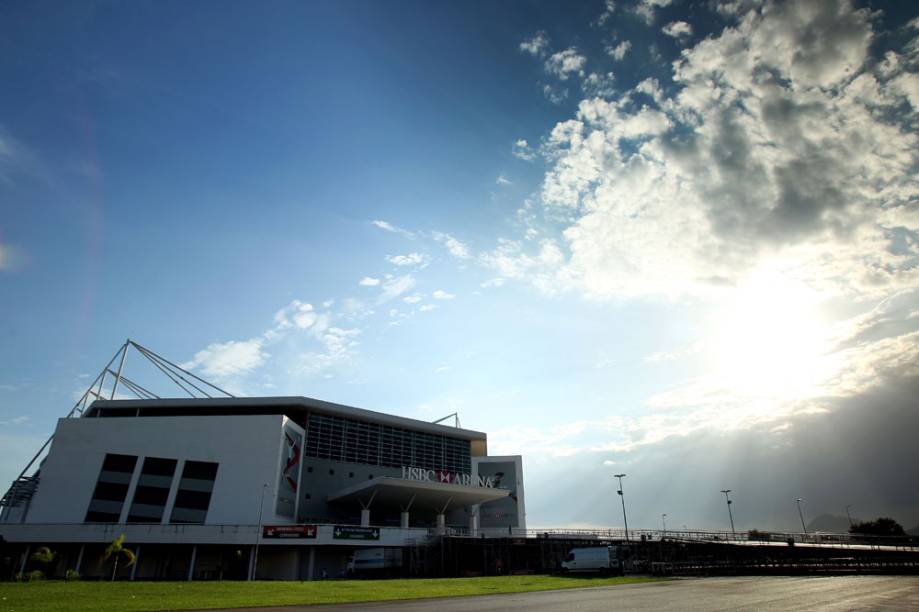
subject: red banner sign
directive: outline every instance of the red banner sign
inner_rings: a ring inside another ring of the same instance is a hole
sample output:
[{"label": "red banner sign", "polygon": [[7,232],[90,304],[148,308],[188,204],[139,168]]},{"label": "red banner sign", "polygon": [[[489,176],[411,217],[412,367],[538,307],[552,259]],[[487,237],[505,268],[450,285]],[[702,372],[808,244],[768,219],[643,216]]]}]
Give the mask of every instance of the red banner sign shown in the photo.
[{"label": "red banner sign", "polygon": [[306,538],[315,539],[317,536],[317,525],[263,525],[262,538]]}]

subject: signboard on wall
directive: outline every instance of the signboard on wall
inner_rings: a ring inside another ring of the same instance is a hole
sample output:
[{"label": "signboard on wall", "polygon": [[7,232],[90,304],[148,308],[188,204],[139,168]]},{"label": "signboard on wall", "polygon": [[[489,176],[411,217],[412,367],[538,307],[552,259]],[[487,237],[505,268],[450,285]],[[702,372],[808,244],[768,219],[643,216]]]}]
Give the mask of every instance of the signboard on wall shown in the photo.
[{"label": "signboard on wall", "polygon": [[264,525],[262,531],[262,538],[302,538],[315,539],[317,536],[317,525]]},{"label": "signboard on wall", "polygon": [[280,459],[275,512],[279,516],[288,517],[292,519],[296,516],[296,501],[298,497],[298,485],[303,444],[303,437],[298,428],[293,422],[288,421],[283,428],[281,446],[281,455]]},{"label": "signboard on wall", "polygon": [[379,540],[380,534],[379,528],[367,527],[336,526],[333,531],[333,538],[347,540]]},{"label": "signboard on wall", "polygon": [[493,478],[477,475],[454,473],[441,470],[426,469],[404,466],[402,468],[402,479],[421,481],[424,482],[435,482],[445,484],[490,488],[494,488],[496,485]]}]

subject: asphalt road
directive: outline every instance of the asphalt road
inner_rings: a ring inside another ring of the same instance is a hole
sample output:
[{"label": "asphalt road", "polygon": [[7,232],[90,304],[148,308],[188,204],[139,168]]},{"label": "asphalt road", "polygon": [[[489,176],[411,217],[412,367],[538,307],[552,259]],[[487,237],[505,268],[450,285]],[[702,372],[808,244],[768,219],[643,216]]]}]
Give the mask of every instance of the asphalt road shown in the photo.
[{"label": "asphalt road", "polygon": [[250,612],[304,612],[366,610],[374,612],[405,611],[464,612],[485,610],[494,611],[533,612],[567,610],[585,611],[638,610],[812,610],[829,611],[872,610],[919,610],[919,577],[889,576],[841,576],[837,577],[760,577],[683,579],[653,583],[515,594],[324,606],[305,606],[246,609]]}]

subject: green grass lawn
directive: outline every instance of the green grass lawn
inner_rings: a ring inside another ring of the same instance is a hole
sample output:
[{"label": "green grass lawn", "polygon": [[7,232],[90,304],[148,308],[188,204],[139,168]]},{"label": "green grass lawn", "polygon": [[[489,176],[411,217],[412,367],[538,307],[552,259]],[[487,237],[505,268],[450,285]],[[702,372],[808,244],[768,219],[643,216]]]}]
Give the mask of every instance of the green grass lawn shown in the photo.
[{"label": "green grass lawn", "polygon": [[54,611],[69,612],[126,612],[307,604],[319,604],[462,596],[615,585],[653,580],[640,577],[570,577],[537,575],[443,579],[355,580],[336,580],[312,582],[279,581],[227,582],[77,582],[49,581],[26,583],[0,583],[0,612]]}]

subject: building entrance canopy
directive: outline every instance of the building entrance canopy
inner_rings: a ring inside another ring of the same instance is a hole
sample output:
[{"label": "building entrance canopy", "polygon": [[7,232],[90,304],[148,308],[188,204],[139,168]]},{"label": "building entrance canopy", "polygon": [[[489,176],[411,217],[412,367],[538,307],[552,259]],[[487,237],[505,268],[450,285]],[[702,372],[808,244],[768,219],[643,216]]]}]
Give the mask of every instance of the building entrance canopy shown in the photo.
[{"label": "building entrance canopy", "polygon": [[327,501],[332,502],[358,503],[365,509],[381,507],[395,508],[404,511],[420,507],[434,509],[441,513],[447,508],[466,507],[506,498],[510,493],[509,489],[501,489],[419,481],[389,477],[381,477],[345,488],[330,495]]}]

